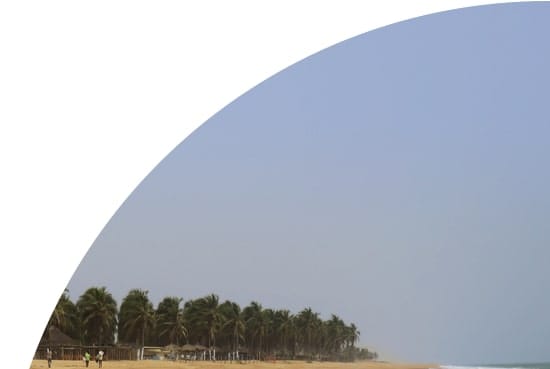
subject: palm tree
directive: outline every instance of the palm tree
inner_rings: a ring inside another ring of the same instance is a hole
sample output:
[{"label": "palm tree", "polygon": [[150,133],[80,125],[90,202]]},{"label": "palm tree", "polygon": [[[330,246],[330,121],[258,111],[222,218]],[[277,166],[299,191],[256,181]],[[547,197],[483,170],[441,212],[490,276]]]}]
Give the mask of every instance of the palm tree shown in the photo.
[{"label": "palm tree", "polygon": [[335,355],[339,354],[342,348],[346,338],[346,327],[342,319],[341,319],[336,315],[332,313],[331,319],[325,322],[326,333],[326,337],[325,348],[328,354]]},{"label": "palm tree", "polygon": [[140,343],[141,351],[141,360],[143,357],[146,331],[150,328],[154,328],[155,316],[153,306],[148,297],[148,291],[137,289],[132,289],[124,299],[120,307],[119,320],[119,335],[121,339],[127,340],[134,339]]},{"label": "palm tree", "polygon": [[64,333],[74,338],[78,336],[78,317],[76,307],[69,297],[67,288],[60,297],[50,317],[43,335],[44,339],[49,343],[50,339],[50,331],[52,327],[55,327]]},{"label": "palm tree", "polygon": [[264,337],[263,340],[263,352],[266,354],[272,354],[273,350],[277,343],[277,333],[275,317],[275,310],[268,308],[263,310],[262,322],[263,326],[262,328],[263,332],[262,333]]},{"label": "palm tree", "polygon": [[244,308],[242,312],[243,318],[245,322],[245,339],[249,348],[251,352],[257,352],[257,345],[256,340],[257,330],[255,326],[255,321],[254,317],[260,314],[262,310],[262,306],[256,301],[252,301],[249,305]]},{"label": "palm tree", "polygon": [[319,317],[318,313],[314,313],[311,308],[308,307],[301,311],[297,316],[296,322],[297,328],[301,331],[300,341],[304,350],[309,353],[310,357],[313,358],[314,349],[318,340],[320,335],[320,331],[321,321]]},{"label": "palm tree", "polygon": [[245,322],[239,305],[230,301],[226,301],[220,305],[220,310],[224,320],[223,327],[227,330],[229,335],[231,339],[230,347],[235,356],[239,349],[239,343],[243,340],[244,336],[245,328]]},{"label": "palm tree", "polygon": [[91,287],[82,295],[79,298],[76,305],[81,321],[82,331],[82,336],[85,343],[90,344],[110,344],[114,342],[114,337],[117,325],[117,304],[111,294],[107,291],[105,287]]},{"label": "palm tree", "polygon": [[243,311],[243,316],[245,320],[247,333],[252,346],[257,353],[260,360],[264,347],[264,341],[268,331],[270,323],[271,311],[266,312],[258,302],[252,301]]},{"label": "palm tree", "polygon": [[217,295],[213,294],[197,299],[188,301],[185,305],[184,310],[184,317],[188,323],[189,327],[189,339],[199,340],[208,345],[209,351],[209,358],[215,360],[215,348],[213,353],[211,349],[215,346],[217,333],[221,329],[223,321],[223,316],[219,307],[219,299]]},{"label": "palm tree", "polygon": [[214,350],[213,357],[211,348],[216,345],[216,334],[221,327],[223,317],[219,309],[219,299],[217,295],[211,294],[199,300],[199,307],[201,311],[201,315],[207,330],[208,343],[209,351],[209,358],[215,360],[215,348]]},{"label": "palm tree", "polygon": [[182,298],[174,297],[165,297],[159,304],[156,311],[157,319],[157,332],[161,345],[174,344],[178,345],[184,340],[187,335],[187,330],[184,318],[183,310],[180,306],[183,300]]},{"label": "palm tree", "polygon": [[354,347],[356,341],[357,342],[359,340],[360,332],[355,325],[356,324],[351,323],[347,330],[347,341],[351,347]]},{"label": "palm tree", "polygon": [[279,342],[279,346],[284,356],[288,358],[289,341],[294,331],[294,317],[289,310],[283,309],[285,310],[277,310],[275,313],[275,328]]},{"label": "palm tree", "polygon": [[200,317],[200,312],[198,308],[197,300],[187,300],[184,305],[183,312],[183,318],[187,325],[187,342],[198,343],[202,341],[202,323]]},{"label": "palm tree", "polygon": [[349,360],[354,360],[355,358],[355,342],[357,342],[359,338],[360,334],[356,326],[352,323],[350,326],[346,326],[344,329],[344,340],[347,348],[350,348],[346,351],[350,352],[350,356]]}]

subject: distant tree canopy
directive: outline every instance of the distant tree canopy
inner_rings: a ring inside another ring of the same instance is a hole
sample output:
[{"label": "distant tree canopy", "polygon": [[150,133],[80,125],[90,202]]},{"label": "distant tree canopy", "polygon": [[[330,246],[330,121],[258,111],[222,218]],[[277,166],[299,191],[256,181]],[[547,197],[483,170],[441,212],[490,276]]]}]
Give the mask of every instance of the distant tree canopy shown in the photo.
[{"label": "distant tree canopy", "polygon": [[[361,333],[354,324],[347,324],[338,316],[333,313],[328,320],[324,320],[308,306],[294,315],[287,309],[275,310],[263,307],[259,302],[253,301],[243,308],[233,301],[220,302],[218,296],[214,294],[185,301],[179,297],[170,296],[160,300],[156,310],[148,297],[148,291],[133,288],[123,300],[120,307],[105,287],[91,287],[80,296],[75,305],[70,299],[66,290],[61,296],[48,322],[43,339],[47,342],[49,327],[54,327],[85,345],[108,345],[118,343],[131,344],[138,347],[192,344],[229,352],[245,350],[256,358],[263,359],[268,357],[314,359],[345,361],[375,359],[377,353],[355,347]],[[213,350],[208,353],[208,358],[213,358]]]}]

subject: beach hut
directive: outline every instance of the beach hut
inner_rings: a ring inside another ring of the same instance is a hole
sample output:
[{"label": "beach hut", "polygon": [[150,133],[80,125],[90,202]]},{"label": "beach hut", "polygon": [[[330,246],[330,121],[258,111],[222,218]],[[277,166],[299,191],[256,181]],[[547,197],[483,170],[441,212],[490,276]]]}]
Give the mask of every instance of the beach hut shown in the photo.
[{"label": "beach hut", "polygon": [[54,359],[61,360],[70,360],[74,358],[80,359],[79,342],[61,331],[60,329],[54,326],[50,326],[47,335],[44,335],[39,343],[35,356],[38,358],[46,357],[46,350],[48,347],[54,352]]},{"label": "beach hut", "polygon": [[195,352],[196,350],[196,346],[194,345],[188,344],[184,344],[180,349],[181,352]]},{"label": "beach hut", "polygon": [[39,345],[43,345],[62,346],[78,345],[79,343],[78,341],[70,337],[54,326],[49,327],[48,336],[43,338]]},{"label": "beach hut", "polygon": [[181,351],[181,347],[177,345],[173,344],[172,344],[165,346],[163,350],[164,352],[164,356],[168,359],[173,360],[177,360]]},{"label": "beach hut", "polygon": [[196,348],[197,358],[200,358],[200,360],[206,360],[206,352],[208,349],[208,348],[199,344],[195,345]]},{"label": "beach hut", "polygon": [[196,350],[196,345],[186,344],[180,348],[180,350],[185,361],[186,360],[195,360],[196,358],[196,354],[195,356]]}]

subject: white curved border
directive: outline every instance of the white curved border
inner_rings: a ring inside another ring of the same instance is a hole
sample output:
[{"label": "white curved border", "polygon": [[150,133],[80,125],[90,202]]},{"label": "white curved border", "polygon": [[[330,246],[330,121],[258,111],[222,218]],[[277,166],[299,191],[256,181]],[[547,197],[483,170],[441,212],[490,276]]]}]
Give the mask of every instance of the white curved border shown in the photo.
[{"label": "white curved border", "polygon": [[0,346],[4,352],[2,363],[5,367],[27,369],[44,325],[62,289],[105,224],[140,181],[178,144],[198,126],[241,94],[282,69],[324,48],[367,31],[402,20],[440,11],[489,3],[482,1],[324,1],[320,0],[296,1],[242,1],[148,2],[131,0],[83,2],[5,2],[0,5],[0,155],[2,174],[0,197],[0,244],[2,248],[2,313],[0,317]]}]

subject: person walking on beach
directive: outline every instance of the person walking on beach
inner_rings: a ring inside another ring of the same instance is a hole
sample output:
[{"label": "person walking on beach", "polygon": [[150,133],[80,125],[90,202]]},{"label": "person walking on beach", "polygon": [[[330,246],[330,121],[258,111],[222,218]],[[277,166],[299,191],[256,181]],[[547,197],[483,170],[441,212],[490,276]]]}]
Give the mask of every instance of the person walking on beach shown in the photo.
[{"label": "person walking on beach", "polygon": [[48,368],[51,368],[52,360],[53,353],[52,352],[49,347],[46,350],[46,355],[48,366]]},{"label": "person walking on beach", "polygon": [[88,367],[89,365],[89,363],[91,356],[87,350],[84,355],[85,366]]},{"label": "person walking on beach", "polygon": [[98,367],[101,368],[102,368],[102,364],[104,353],[101,349],[97,354],[96,357],[96,362],[98,363]]}]

